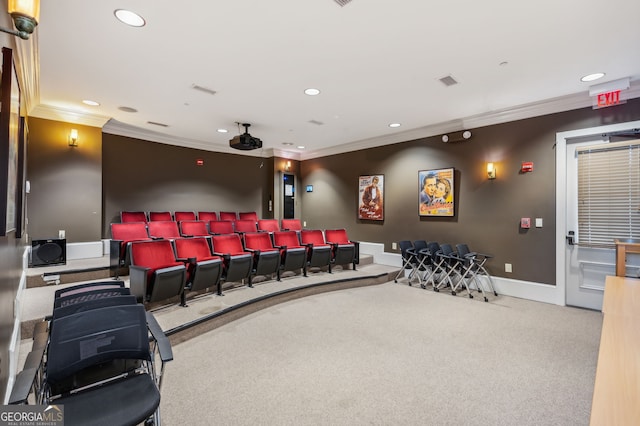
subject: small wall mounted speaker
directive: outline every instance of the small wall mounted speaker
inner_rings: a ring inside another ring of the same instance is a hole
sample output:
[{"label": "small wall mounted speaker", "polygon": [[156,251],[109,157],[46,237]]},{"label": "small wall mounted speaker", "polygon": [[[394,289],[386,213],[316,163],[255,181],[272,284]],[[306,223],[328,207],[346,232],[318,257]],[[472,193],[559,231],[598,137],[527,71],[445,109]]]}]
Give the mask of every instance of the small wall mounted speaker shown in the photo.
[{"label": "small wall mounted speaker", "polygon": [[61,265],[66,264],[66,239],[43,239],[41,240],[32,240],[30,262],[30,267]]}]

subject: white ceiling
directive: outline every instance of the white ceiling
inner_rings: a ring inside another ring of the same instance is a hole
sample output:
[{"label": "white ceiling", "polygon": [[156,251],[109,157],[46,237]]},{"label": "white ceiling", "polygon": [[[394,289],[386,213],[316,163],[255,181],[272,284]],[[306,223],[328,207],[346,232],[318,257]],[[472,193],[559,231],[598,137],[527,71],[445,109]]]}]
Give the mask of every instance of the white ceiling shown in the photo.
[{"label": "white ceiling", "polygon": [[[640,2],[636,0],[540,0],[532,3],[509,0],[462,1],[396,0],[354,0],[342,8],[334,0],[120,1],[44,0],[41,4],[41,15],[37,33],[39,57],[39,100],[29,115],[104,126],[106,132],[210,150],[255,155],[277,155],[302,159],[406,140],[523,117],[590,105],[589,85],[628,77],[632,80],[631,96],[640,96]],[[227,141],[239,132],[236,122],[251,123],[250,133],[264,142],[263,150],[249,152],[231,151]],[[134,11],[145,17],[146,27],[131,28],[116,20],[113,11],[121,7]],[[580,76],[599,71],[606,72],[605,78],[592,83],[581,83]],[[438,79],[449,75],[460,83],[446,88]],[[302,93],[308,87],[321,89],[321,95],[311,97]],[[99,101],[98,108],[82,105],[83,98]],[[193,84],[216,91],[214,95],[192,89]],[[123,106],[137,109],[137,113],[120,111]],[[387,127],[394,122],[403,124],[398,129]],[[228,128],[228,134],[217,133],[218,128]],[[160,127],[147,122],[165,123],[168,127]]]}]

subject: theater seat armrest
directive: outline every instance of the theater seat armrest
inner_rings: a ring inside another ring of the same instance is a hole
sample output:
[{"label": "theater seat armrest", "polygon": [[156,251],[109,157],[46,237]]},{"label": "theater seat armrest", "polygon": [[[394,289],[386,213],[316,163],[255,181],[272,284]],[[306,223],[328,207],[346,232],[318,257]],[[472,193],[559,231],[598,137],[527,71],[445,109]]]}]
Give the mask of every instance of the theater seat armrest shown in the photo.
[{"label": "theater seat armrest", "polygon": [[153,339],[157,343],[157,347],[160,358],[162,362],[167,362],[173,360],[173,354],[171,344],[169,340],[160,326],[157,321],[155,317],[151,312],[147,311],[146,316],[147,325]]},{"label": "theater seat armrest", "polygon": [[131,293],[136,296],[136,297],[139,302],[143,301],[146,295],[147,277],[147,273],[150,268],[143,267],[136,265],[130,265],[129,269],[130,271],[130,285]]}]

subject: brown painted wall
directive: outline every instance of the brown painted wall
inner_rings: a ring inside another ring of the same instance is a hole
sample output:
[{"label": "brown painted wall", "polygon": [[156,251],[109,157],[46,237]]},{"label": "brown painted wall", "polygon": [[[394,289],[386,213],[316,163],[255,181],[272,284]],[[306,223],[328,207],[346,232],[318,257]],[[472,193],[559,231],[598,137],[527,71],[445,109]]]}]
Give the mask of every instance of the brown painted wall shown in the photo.
[{"label": "brown painted wall", "polygon": [[[103,199],[104,216],[103,235],[108,238],[110,234],[109,223],[119,221],[120,210],[165,211],[185,210],[242,211],[256,211],[258,215],[268,217],[268,197],[271,192],[269,185],[273,178],[273,161],[255,157],[203,151],[140,140],[103,133]],[[196,166],[196,159],[204,160],[204,166]]]},{"label": "brown painted wall", "polygon": [[[102,136],[99,128],[34,118],[29,118],[29,140],[27,154],[27,178],[31,184],[31,193],[27,195],[27,211],[29,235],[31,239],[58,238],[58,230],[65,230],[67,243],[100,241],[102,202],[101,186],[102,178]],[[78,147],[68,146],[68,134],[72,128],[77,129],[79,134]]]},{"label": "brown painted wall", "polygon": [[[453,244],[466,243],[475,251],[493,254],[495,258],[490,261],[490,271],[493,275],[555,285],[555,139],[558,132],[640,119],[640,100],[634,100],[623,106],[595,111],[590,108],[474,129],[470,141],[444,144],[440,136],[306,161],[301,164],[302,186],[312,184],[314,193],[302,193],[302,218],[309,228],[347,227],[351,239],[384,243],[386,252],[391,250],[392,241],[424,239]],[[418,171],[455,167],[456,213],[454,218],[419,218],[418,213]],[[383,223],[357,220],[358,175],[385,174],[385,219]],[[518,225],[522,217],[543,218],[545,227],[521,230]],[[498,178],[490,182],[486,177],[486,164],[489,160],[496,164]],[[534,161],[534,173],[519,174],[521,161]],[[504,263],[513,264],[513,273],[504,273]]]}]

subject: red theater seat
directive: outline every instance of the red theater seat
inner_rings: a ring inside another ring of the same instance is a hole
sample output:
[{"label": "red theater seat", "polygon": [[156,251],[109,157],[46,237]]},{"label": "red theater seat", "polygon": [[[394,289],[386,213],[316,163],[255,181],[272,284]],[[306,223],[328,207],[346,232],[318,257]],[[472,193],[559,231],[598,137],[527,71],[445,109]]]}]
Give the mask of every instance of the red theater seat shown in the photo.
[{"label": "red theater seat", "polygon": [[257,222],[259,231],[273,232],[280,231],[280,228],[279,223],[277,219],[262,219]]},{"label": "red theater seat", "polygon": [[170,240],[139,241],[131,244],[130,288],[132,293],[142,302],[155,302],[182,295],[186,280],[186,268],[184,262],[177,261]]},{"label": "red theater seat", "polygon": [[234,226],[233,222],[229,221],[209,221],[209,233],[214,235],[229,234],[234,233]]},{"label": "red theater seat", "polygon": [[241,220],[251,220],[255,222],[259,220],[258,216],[256,212],[239,212],[238,215],[238,219]]},{"label": "red theater seat", "polygon": [[321,230],[302,230],[300,233],[301,244],[308,246],[308,267],[322,267],[327,266],[330,273],[331,271],[331,265],[332,247],[325,242],[324,236]]},{"label": "red theater seat", "polygon": [[180,232],[183,237],[204,236],[209,236],[209,233],[206,222],[202,221],[183,221],[179,223]]},{"label": "red theater seat", "polygon": [[[222,259],[220,256],[214,256],[211,252],[208,237],[195,237],[193,238],[181,238],[174,240],[174,245],[178,260],[185,261],[187,268],[187,284],[185,288],[192,291],[199,291],[208,288],[216,288],[217,294],[222,294],[221,289],[221,278],[223,270]],[[186,298],[183,292],[182,304],[185,305]]]},{"label": "red theater seat", "polygon": [[[240,236],[234,233],[229,234],[219,235],[212,235],[212,251],[214,255],[223,257],[224,269],[222,280],[226,282],[235,282],[243,280],[250,277],[252,270],[252,253],[244,250]],[[251,285],[249,280],[249,287]]]},{"label": "red theater seat", "polygon": [[281,229],[284,230],[301,231],[302,229],[302,225],[300,220],[298,219],[282,219],[281,222]]},{"label": "red theater seat", "polygon": [[140,222],[146,222],[148,221],[146,213],[142,211],[121,211],[120,215],[121,217],[121,223]]},{"label": "red theater seat", "polygon": [[112,238],[110,241],[110,267],[117,279],[120,267],[127,266],[130,264],[130,244],[135,241],[140,241],[151,240],[148,234],[146,223],[142,222],[132,222],[128,223],[113,223],[110,225]]},{"label": "red theater seat", "polygon": [[359,263],[359,242],[349,240],[345,229],[335,229],[331,230],[325,230],[326,242],[332,245],[332,263],[339,265],[352,264],[354,271],[356,268],[356,264]]},{"label": "red theater seat", "polygon": [[174,213],[174,219],[176,222],[189,221],[195,221],[196,219],[196,214],[192,211],[177,211],[175,212]]},{"label": "red theater seat", "polygon": [[150,221],[148,224],[148,228],[149,236],[154,239],[173,239],[181,237],[178,226],[177,222],[173,221]]},{"label": "red theater seat", "polygon": [[211,221],[218,221],[218,216],[216,212],[208,212],[200,211],[202,212],[198,212],[198,216],[197,217],[199,221],[203,221],[207,223]]},{"label": "red theater seat", "polygon": [[281,251],[281,269],[284,271],[292,271],[302,269],[303,275],[307,276],[306,272],[307,256],[307,247],[300,245],[298,234],[294,231],[274,231],[273,236],[274,246],[279,247]]},{"label": "red theater seat", "polygon": [[234,228],[236,233],[242,233],[257,232],[257,222],[252,220],[237,220],[234,224]]},{"label": "red theater seat", "polygon": [[151,211],[150,213],[149,211],[149,221],[172,221],[174,220],[172,215],[170,212],[166,211],[159,212],[155,211]]},{"label": "red theater seat", "polygon": [[237,214],[236,212],[222,211],[220,211],[219,216],[219,220],[222,221],[232,221],[232,222],[238,219]]},{"label": "red theater seat", "polygon": [[[268,275],[277,274],[277,280],[280,281],[280,264],[281,256],[279,248],[274,247],[269,234],[262,232],[244,233],[245,249],[253,254],[252,276],[261,275]],[[251,275],[248,280],[251,284]]]}]

